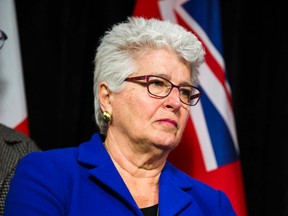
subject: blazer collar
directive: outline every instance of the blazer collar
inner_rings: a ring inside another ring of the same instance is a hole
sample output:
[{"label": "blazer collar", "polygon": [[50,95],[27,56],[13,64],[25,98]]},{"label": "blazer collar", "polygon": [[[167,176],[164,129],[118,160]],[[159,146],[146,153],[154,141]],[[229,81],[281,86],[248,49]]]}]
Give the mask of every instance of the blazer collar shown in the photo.
[{"label": "blazer collar", "polygon": [[[190,177],[189,177],[181,171],[176,169],[171,163],[167,162],[161,174],[160,179],[160,194],[159,198],[160,214],[163,215],[179,215],[180,213],[184,215],[191,215],[191,211],[194,215],[202,216],[203,214],[197,203],[191,195],[191,190],[193,190],[193,182]],[[166,203],[162,206],[161,203]]]}]

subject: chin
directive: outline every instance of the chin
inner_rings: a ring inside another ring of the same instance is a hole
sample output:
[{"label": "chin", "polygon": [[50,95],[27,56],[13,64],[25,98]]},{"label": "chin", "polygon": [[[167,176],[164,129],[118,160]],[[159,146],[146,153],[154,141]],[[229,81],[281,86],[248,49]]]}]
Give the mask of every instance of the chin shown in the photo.
[{"label": "chin", "polygon": [[170,151],[174,149],[178,146],[179,142],[179,141],[174,140],[176,139],[170,140],[169,139],[167,140],[168,139],[160,140],[158,138],[158,142],[155,143],[157,143],[156,145],[160,148],[165,149]]},{"label": "chin", "polygon": [[161,131],[163,132],[159,133],[154,133],[152,138],[153,142],[154,143],[158,146],[162,148],[171,149],[173,149],[177,147],[181,139],[179,138],[178,137],[176,133],[166,132]]}]

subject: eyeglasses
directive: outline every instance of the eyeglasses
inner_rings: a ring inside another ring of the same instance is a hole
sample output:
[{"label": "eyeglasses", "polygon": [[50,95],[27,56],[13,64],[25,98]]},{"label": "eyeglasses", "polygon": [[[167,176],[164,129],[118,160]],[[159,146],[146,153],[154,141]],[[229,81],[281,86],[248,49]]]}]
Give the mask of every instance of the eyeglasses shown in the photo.
[{"label": "eyeglasses", "polygon": [[4,32],[5,31],[0,30],[0,50],[3,46],[6,39],[7,40],[8,37],[7,36]]},{"label": "eyeglasses", "polygon": [[175,85],[167,79],[159,76],[151,75],[144,75],[142,76],[130,77],[125,79],[125,81],[129,81],[133,82],[141,80],[145,80],[146,82],[147,89],[150,94],[158,98],[164,98],[168,96],[171,92],[174,87],[178,89],[179,91],[180,101],[185,104],[191,106],[195,106],[198,102],[200,98],[201,94],[200,90],[198,88],[191,85],[186,84],[180,85],[179,86]]}]

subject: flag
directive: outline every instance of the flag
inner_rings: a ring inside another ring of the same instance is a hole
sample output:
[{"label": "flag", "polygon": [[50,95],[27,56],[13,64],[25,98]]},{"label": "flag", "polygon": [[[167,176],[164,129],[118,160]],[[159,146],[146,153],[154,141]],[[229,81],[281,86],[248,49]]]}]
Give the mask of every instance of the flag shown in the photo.
[{"label": "flag", "polygon": [[0,51],[0,122],[23,133],[27,135],[29,134],[27,114],[26,101],[25,96],[23,75],[19,41],[17,21],[14,0],[0,0],[0,29],[7,35],[7,39],[4,44]]},{"label": "flag", "polygon": [[223,190],[229,198],[238,216],[246,216],[247,212],[240,160],[240,155],[235,124],[233,111],[231,90],[226,76],[225,65],[222,54],[222,39],[221,34],[220,11],[218,0],[137,0],[134,10],[133,16],[142,16],[148,18],[156,18],[173,22],[179,24],[196,35],[202,43],[206,51],[205,62],[200,68],[199,78],[202,95],[199,103],[195,106],[190,108],[190,116],[180,144],[171,154],[168,159],[171,162],[191,176],[204,182],[217,189]]}]

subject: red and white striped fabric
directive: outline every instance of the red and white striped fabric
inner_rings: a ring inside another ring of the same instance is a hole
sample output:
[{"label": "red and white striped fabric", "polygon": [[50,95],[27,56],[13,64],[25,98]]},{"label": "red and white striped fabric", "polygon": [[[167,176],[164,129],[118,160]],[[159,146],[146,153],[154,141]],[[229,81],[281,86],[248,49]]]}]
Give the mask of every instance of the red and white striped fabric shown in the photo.
[{"label": "red and white striped fabric", "polygon": [[23,75],[21,58],[19,41],[18,30],[14,0],[0,0],[0,29],[5,32],[8,37],[4,45],[0,51],[0,122],[10,127],[22,132],[27,135],[29,134],[27,115],[26,101],[25,96]]},{"label": "red and white striped fabric", "polygon": [[143,16],[149,18],[153,17],[168,20],[181,25],[195,34],[204,45],[206,52],[206,62],[201,66],[199,78],[200,82],[200,88],[203,93],[199,103],[190,109],[190,116],[181,143],[170,155],[169,160],[181,169],[193,177],[205,182],[215,188],[223,190],[229,198],[238,216],[246,216],[247,213],[241,167],[239,156],[240,155],[234,118],[232,103],[232,97],[229,84],[226,78],[225,65],[222,53],[222,42],[219,3],[218,0],[137,0],[133,16]]}]

